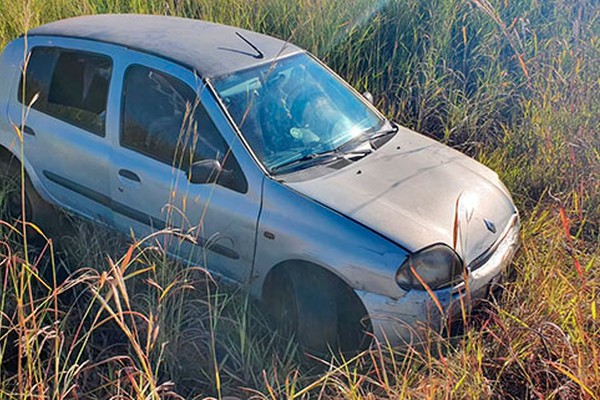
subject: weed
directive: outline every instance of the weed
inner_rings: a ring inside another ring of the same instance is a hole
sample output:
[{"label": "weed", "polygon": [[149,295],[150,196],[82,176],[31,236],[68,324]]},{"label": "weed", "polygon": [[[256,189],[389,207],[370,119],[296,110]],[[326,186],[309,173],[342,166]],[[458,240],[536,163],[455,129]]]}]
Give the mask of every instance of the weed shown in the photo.
[{"label": "weed", "polygon": [[234,396],[270,399],[289,398],[511,398],[600,398],[600,319],[598,308],[600,248],[600,81],[600,6],[594,0],[509,1],[491,0],[347,0],[343,1],[225,0],[217,2],[206,0],[31,0],[0,3],[0,43],[1,47],[30,27],[69,16],[93,13],[131,12],[176,15],[209,20],[256,30],[295,42],[319,56],[361,91],[371,91],[379,108],[399,122],[459,148],[496,170],[513,194],[522,217],[522,248],[514,263],[515,277],[504,285],[502,300],[491,302],[452,339],[430,331],[424,349],[394,349],[382,342],[353,357],[335,354],[329,359],[317,360],[319,373],[299,355],[294,343],[273,333],[256,305],[241,291],[216,282],[199,266],[188,268],[167,258],[161,248],[160,233],[143,241],[117,237],[101,228],[75,220],[70,232],[35,248],[24,240],[25,225],[1,224],[0,257],[0,394],[8,398],[39,397],[132,398]]}]

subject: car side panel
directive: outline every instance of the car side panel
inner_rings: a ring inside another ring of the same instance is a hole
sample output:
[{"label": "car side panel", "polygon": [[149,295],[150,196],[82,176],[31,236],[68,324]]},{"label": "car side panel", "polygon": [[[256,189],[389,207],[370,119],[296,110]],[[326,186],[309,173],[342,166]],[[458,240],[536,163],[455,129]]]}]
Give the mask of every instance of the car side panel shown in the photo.
[{"label": "car side panel", "polygon": [[[34,134],[23,133],[23,144],[26,163],[31,165],[30,176],[38,192],[49,201],[96,221],[109,222],[111,210],[97,199],[107,199],[109,192],[107,174],[111,145],[106,136],[102,137],[75,126],[69,123],[31,108],[23,112],[24,106],[18,100],[19,75],[10,93],[9,118],[18,125],[26,125],[32,129]],[[29,50],[37,46],[57,47],[65,49],[96,53],[113,57],[120,49],[108,45],[82,40],[63,38],[41,37],[31,37],[28,42]],[[21,41],[19,46],[23,55],[24,43]],[[108,116],[115,111],[110,109],[109,103]],[[18,70],[23,65],[21,60]]]},{"label": "car side panel", "polygon": [[19,140],[13,128],[8,114],[9,110],[11,95],[14,91],[21,74],[20,63],[22,59],[22,40],[15,40],[7,45],[0,56],[0,144],[19,157],[20,151]]},{"label": "car side panel", "polygon": [[298,193],[283,184],[268,178],[264,180],[263,195],[263,206],[257,234],[257,253],[251,289],[257,296],[261,295],[263,282],[271,268],[280,263],[291,260],[306,261],[325,268],[345,281],[351,288],[369,291],[396,298],[406,294],[395,283],[395,273],[408,254],[404,250],[381,236],[320,204]]},{"label": "car side panel", "polygon": [[[4,49],[0,57],[0,145],[12,153],[20,161],[22,152],[21,143],[14,127],[21,128],[19,125],[20,117],[16,121],[9,115],[10,107],[14,105],[16,93],[19,81],[21,78],[24,55],[24,43],[22,37],[9,43]],[[23,161],[24,168],[34,187],[40,196],[49,202],[57,203],[56,201],[50,194],[42,183],[37,172],[26,157]]]}]

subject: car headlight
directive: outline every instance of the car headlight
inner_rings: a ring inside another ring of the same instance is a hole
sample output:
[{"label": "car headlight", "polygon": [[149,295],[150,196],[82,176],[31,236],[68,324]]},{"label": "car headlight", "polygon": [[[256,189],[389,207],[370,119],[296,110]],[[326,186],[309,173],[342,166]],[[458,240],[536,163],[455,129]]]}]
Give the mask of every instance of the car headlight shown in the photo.
[{"label": "car headlight", "polygon": [[443,244],[435,244],[410,255],[397,271],[396,278],[397,283],[402,289],[407,290],[415,289],[420,290],[425,289],[421,281],[433,290],[445,287],[461,281],[463,277],[464,266],[462,261],[455,251],[448,246]]}]

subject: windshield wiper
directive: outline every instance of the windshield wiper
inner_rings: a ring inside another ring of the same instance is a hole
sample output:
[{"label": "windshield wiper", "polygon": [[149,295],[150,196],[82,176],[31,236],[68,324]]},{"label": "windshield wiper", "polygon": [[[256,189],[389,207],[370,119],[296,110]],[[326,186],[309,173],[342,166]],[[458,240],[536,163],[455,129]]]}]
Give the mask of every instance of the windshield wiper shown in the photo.
[{"label": "windshield wiper", "polygon": [[[398,126],[392,123],[390,128],[373,131],[367,131],[343,144],[334,149],[322,152],[312,152],[302,155],[299,157],[275,166],[271,168],[271,171],[279,173],[286,171],[291,170],[300,166],[306,166],[306,164],[318,159],[329,158],[329,161],[334,161],[345,155],[353,153],[352,149],[356,148],[362,143],[366,141],[370,141],[398,132]],[[356,154],[366,155],[372,152],[372,149],[368,150],[357,151]]]},{"label": "windshield wiper", "polygon": [[342,153],[346,153],[347,152],[351,149],[356,147],[368,139],[368,135],[366,137],[364,133],[353,138],[341,145],[336,148],[335,150]]},{"label": "windshield wiper", "polygon": [[350,149],[357,147],[362,143],[380,138],[396,132],[398,131],[398,126],[390,122],[391,127],[386,129],[372,130],[366,131],[362,134],[337,147],[335,150],[342,153],[346,153],[350,151]]},{"label": "windshield wiper", "polygon": [[293,168],[312,161],[328,157],[332,157],[332,160],[339,157],[337,149],[321,152],[311,152],[300,157],[283,163],[271,168],[271,172],[279,172],[286,171]]},{"label": "windshield wiper", "polygon": [[392,128],[384,129],[378,131],[374,134],[367,137],[369,138],[366,138],[370,141],[386,136],[390,134],[398,132],[399,126],[393,123],[392,122],[391,127]]}]

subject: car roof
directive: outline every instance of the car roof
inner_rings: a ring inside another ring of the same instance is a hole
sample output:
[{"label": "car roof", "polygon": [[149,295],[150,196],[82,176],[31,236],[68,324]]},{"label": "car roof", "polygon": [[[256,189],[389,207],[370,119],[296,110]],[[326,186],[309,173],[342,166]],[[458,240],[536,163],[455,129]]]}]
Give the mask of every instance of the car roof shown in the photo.
[{"label": "car roof", "polygon": [[[127,14],[106,14],[100,15],[77,17],[58,21],[41,26],[29,31],[28,36],[54,36],[78,38],[115,44],[163,57],[195,70],[202,77],[214,77],[272,62],[273,60],[304,51],[291,43],[273,37],[242,29],[204,21],[166,16]],[[244,38],[252,44],[247,43]]]}]

